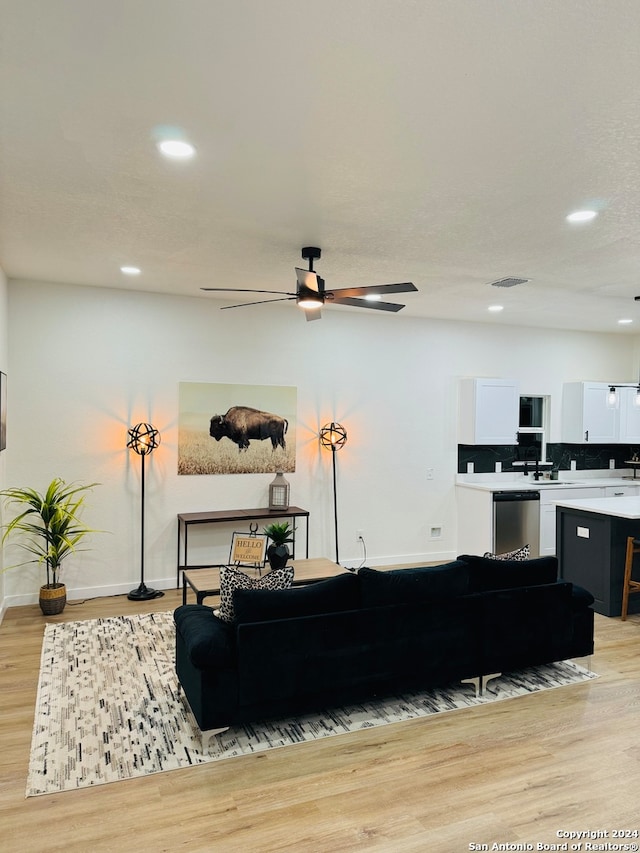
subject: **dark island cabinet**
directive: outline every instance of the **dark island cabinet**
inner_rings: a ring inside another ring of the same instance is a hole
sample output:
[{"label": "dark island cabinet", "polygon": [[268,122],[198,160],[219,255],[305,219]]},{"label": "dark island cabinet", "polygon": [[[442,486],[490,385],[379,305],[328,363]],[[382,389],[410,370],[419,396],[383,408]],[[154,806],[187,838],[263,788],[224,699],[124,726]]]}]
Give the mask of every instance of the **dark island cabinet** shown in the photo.
[{"label": "dark island cabinet", "polygon": [[[606,616],[621,616],[622,592],[627,536],[640,536],[640,520],[557,506],[556,543],[560,577],[588,590],[595,597],[594,610]],[[636,596],[629,599],[629,613],[640,612],[640,597]],[[636,575],[640,577],[640,564]]]}]

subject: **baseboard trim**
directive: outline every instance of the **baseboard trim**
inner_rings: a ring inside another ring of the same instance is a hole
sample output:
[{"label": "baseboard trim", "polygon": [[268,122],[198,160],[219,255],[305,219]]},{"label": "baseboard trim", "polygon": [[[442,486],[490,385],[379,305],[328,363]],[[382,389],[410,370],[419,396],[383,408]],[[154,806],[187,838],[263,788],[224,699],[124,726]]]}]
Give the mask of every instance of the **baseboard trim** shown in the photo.
[{"label": "baseboard trim", "polygon": [[[348,569],[356,569],[363,565],[370,567],[407,567],[446,563],[455,559],[455,553],[446,551],[420,554],[407,554],[368,558],[365,563],[360,559],[352,559],[341,561],[341,565]],[[67,588],[67,601],[74,601],[127,594],[138,586],[139,581],[134,580],[123,583],[91,587]],[[38,603],[38,591],[27,594],[7,595],[0,604],[0,623],[7,608]],[[146,584],[151,588],[165,590],[175,588],[176,584],[175,577],[160,579],[145,579]]]},{"label": "baseboard trim", "polygon": [[456,556],[455,552],[449,552],[444,551],[430,553],[416,554],[394,555],[388,556],[367,558],[365,562],[361,559],[355,559],[341,560],[340,562],[345,568],[356,569],[364,565],[368,567],[402,567],[421,566],[433,564],[437,565],[455,560]]},{"label": "baseboard trim", "polygon": [[[127,594],[139,585],[139,580],[119,584],[81,588],[67,588],[67,601],[73,601]],[[38,603],[39,597],[38,592],[28,594],[7,595],[0,607],[7,608]],[[150,588],[165,590],[175,588],[175,577],[162,580],[144,580]]]}]

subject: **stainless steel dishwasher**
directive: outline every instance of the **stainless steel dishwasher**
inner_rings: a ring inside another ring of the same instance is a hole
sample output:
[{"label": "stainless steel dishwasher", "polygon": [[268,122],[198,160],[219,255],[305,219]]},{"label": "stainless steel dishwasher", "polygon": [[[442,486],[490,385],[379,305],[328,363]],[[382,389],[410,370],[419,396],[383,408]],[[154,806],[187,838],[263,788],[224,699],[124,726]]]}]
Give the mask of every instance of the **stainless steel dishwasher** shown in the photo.
[{"label": "stainless steel dishwasher", "polygon": [[539,557],[540,517],[540,491],[526,491],[497,491],[493,493],[493,550],[497,555],[518,549],[528,544],[530,548],[530,557]]}]

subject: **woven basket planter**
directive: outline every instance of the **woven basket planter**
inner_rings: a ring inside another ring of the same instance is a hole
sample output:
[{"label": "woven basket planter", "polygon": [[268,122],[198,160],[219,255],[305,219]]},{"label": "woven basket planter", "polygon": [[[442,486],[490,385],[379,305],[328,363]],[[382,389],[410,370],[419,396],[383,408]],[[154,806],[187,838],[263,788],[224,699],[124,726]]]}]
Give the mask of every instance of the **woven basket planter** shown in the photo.
[{"label": "woven basket planter", "polygon": [[59,583],[41,586],[39,600],[40,607],[44,615],[56,615],[62,613],[65,607],[67,599],[65,584]]}]

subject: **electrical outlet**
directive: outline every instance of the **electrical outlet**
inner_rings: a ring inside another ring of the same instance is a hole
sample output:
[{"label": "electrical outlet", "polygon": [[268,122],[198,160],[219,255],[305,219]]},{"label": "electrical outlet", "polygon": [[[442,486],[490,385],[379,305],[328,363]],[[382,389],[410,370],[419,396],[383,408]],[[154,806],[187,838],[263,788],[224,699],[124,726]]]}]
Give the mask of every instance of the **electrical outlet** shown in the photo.
[{"label": "electrical outlet", "polygon": [[357,529],[356,532],[356,542],[359,542],[364,539],[364,531],[361,529]]},{"label": "electrical outlet", "polygon": [[427,471],[427,480],[433,480],[434,476],[434,469],[432,468],[428,468]]}]

